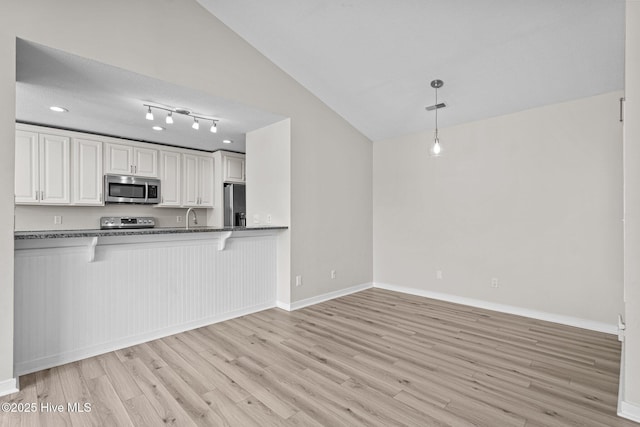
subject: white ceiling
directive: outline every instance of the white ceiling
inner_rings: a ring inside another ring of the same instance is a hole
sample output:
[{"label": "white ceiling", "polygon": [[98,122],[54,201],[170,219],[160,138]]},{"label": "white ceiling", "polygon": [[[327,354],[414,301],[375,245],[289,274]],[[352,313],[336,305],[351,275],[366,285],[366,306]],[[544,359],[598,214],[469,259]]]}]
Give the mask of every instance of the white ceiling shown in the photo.
[{"label": "white ceiling", "polygon": [[[284,117],[255,109],[227,100],[210,96],[192,89],[182,87],[20,39],[17,41],[16,100],[16,120],[64,128],[209,151],[220,149],[245,152],[245,133],[285,119]],[[218,118],[218,134],[209,133],[210,122],[202,122],[198,132],[191,128],[194,119],[174,113],[174,125],[165,124],[166,113],[156,110],[153,123],[145,119],[146,110],[143,103],[187,108],[199,115]],[[54,104],[68,109],[69,113],[56,113],[48,110]],[[165,131],[160,132],[150,129],[153,124],[165,127]],[[233,140],[234,144],[222,144],[223,139]]]},{"label": "white ceiling", "polygon": [[433,128],[434,115],[423,108],[434,103],[434,91],[428,84],[436,77],[445,81],[438,97],[449,105],[439,113],[439,125],[443,127],[607,92],[623,89],[624,15],[625,2],[620,0],[271,0],[197,0],[203,6],[372,140],[379,140]]}]

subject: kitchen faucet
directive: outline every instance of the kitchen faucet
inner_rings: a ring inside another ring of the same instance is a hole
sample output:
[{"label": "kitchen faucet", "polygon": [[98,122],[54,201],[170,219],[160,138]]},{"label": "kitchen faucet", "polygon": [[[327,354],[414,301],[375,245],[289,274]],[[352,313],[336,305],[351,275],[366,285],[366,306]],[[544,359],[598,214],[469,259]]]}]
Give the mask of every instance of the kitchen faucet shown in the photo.
[{"label": "kitchen faucet", "polygon": [[189,208],[188,209],[186,215],[186,229],[189,229],[190,215],[190,213],[193,213],[194,221],[193,221],[195,226],[196,225],[198,224],[197,214],[193,207]]}]

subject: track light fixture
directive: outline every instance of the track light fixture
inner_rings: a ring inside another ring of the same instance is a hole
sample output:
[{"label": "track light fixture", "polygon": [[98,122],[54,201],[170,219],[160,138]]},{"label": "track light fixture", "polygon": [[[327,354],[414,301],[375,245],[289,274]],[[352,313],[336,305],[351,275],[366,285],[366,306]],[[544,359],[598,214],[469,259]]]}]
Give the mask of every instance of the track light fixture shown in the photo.
[{"label": "track light fixture", "polygon": [[166,124],[174,124],[173,113],[192,117],[194,121],[191,127],[195,130],[198,130],[200,126],[199,124],[199,120],[211,121],[212,123],[210,130],[211,133],[218,133],[217,124],[219,119],[207,116],[198,115],[191,112],[190,110],[182,108],[176,108],[165,106],[145,104],[142,105],[148,109],[145,118],[148,120],[155,120],[151,108],[160,110],[167,111],[167,115],[165,119]]}]

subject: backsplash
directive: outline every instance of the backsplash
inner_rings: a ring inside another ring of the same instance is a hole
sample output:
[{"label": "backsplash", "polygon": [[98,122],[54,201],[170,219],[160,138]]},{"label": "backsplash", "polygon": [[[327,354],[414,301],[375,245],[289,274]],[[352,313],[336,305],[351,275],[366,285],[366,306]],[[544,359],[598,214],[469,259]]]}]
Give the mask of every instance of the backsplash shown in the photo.
[{"label": "backsplash", "polygon": [[[185,220],[186,208],[160,208],[142,205],[122,205],[113,204],[102,206],[91,207],[83,206],[41,206],[19,205],[15,206],[15,231],[56,230],[89,229],[99,229],[99,218],[105,216],[150,216],[156,218],[156,227],[180,227],[185,226]],[[207,225],[207,209],[195,209],[198,219],[198,225]],[[61,216],[61,224],[54,224],[54,216]],[[178,216],[182,216],[182,222],[177,221]]]}]

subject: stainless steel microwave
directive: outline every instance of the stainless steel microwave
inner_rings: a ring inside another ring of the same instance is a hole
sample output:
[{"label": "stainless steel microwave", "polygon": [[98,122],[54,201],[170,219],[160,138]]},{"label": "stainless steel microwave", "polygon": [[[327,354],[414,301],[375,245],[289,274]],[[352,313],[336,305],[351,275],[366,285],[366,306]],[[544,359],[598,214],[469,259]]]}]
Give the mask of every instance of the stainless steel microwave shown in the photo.
[{"label": "stainless steel microwave", "polygon": [[112,203],[149,204],[156,204],[160,203],[160,179],[118,175],[105,175],[104,180],[104,185],[105,203]]}]

